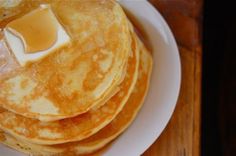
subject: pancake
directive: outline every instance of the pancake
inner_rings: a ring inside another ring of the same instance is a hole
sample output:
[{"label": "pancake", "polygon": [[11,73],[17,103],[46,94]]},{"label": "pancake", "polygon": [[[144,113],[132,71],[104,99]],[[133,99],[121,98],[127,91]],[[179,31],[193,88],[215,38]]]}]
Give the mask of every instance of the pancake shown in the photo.
[{"label": "pancake", "polygon": [[131,49],[131,37],[129,31],[127,19],[121,7],[116,1],[108,0],[84,1],[86,0],[72,1],[38,0],[34,1],[22,0],[20,3],[10,7],[11,8],[0,7],[0,11],[4,16],[0,15],[0,28],[3,29],[9,22],[22,16],[29,12],[38,8],[40,4],[44,3],[49,4],[60,23],[69,35],[72,41],[69,45],[56,50],[55,52],[40,60],[26,64],[26,66],[18,68],[12,73],[8,73],[7,76],[0,76],[0,106],[10,111],[28,118],[38,119],[42,121],[53,121],[73,117],[88,111],[93,107],[97,106],[101,106],[118,91],[118,86],[123,80],[125,73],[128,59]]},{"label": "pancake", "polygon": [[127,101],[133,89],[137,79],[139,62],[139,47],[137,44],[136,38],[133,38],[132,46],[133,54],[129,57],[127,69],[124,80],[119,87],[119,92],[107,101],[105,105],[92,109],[86,113],[78,116],[57,121],[49,122],[44,122],[37,120],[24,117],[3,109],[0,114],[0,128],[14,136],[18,137],[33,143],[42,144],[55,144],[68,142],[81,140],[90,136],[105,126],[114,119],[116,115],[120,112]]},{"label": "pancake", "polygon": [[76,142],[57,145],[46,146],[33,144],[14,137],[6,133],[3,134],[5,138],[2,142],[7,145],[15,149],[23,152],[29,154],[48,156],[57,155],[57,156],[64,155],[76,155],[87,154],[95,151],[101,148],[107,144],[123,132],[131,123],[134,119],[142,105],[148,89],[149,83],[152,67],[152,58],[150,54],[143,45],[139,43],[141,47],[140,54],[140,62],[138,78],[137,82],[133,91],[123,109],[112,122],[105,127],[97,133],[90,137],[84,140]]}]

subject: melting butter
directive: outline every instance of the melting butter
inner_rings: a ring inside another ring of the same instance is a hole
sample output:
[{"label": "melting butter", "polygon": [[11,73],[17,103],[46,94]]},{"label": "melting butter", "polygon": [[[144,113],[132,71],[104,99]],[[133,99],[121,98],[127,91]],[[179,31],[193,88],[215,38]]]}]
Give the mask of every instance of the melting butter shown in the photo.
[{"label": "melting butter", "polygon": [[49,55],[59,49],[71,43],[70,37],[67,33],[54,14],[49,5],[41,5],[39,8],[27,14],[22,17],[10,22],[4,29],[3,32],[7,44],[11,52],[15,57],[17,61],[21,66],[25,66],[27,63],[32,62],[38,61]]},{"label": "melting butter", "polygon": [[21,38],[21,39],[24,43],[25,53],[33,53],[44,50],[48,49],[53,46],[57,39],[57,30],[58,32],[57,22],[53,14],[50,10],[49,8],[40,8],[28,14],[11,22],[7,25],[7,29],[12,33],[17,36]]}]

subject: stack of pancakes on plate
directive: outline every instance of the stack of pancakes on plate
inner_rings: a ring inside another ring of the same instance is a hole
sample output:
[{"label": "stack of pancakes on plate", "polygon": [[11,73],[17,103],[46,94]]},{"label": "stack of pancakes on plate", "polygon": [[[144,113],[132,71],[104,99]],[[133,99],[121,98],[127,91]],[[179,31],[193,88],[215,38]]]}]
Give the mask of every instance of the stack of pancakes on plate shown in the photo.
[{"label": "stack of pancakes on plate", "polygon": [[[81,155],[95,152],[106,145],[118,136],[128,127],[135,117],[143,102],[148,88],[152,65],[152,56],[140,40],[119,4],[112,0],[78,0],[74,1],[58,0],[12,0],[0,2],[0,99],[0,142],[12,148],[25,153],[35,155]],[[24,46],[24,54],[20,54],[13,41],[9,34],[21,39]],[[47,50],[59,40],[66,40],[53,50]],[[48,22],[42,22],[49,19],[57,20],[59,24]],[[53,37],[51,30],[58,33]],[[59,33],[59,25],[63,33]],[[31,31],[36,28],[41,31]],[[36,39],[38,44],[32,44]],[[45,36],[46,32],[51,35]],[[43,38],[39,41],[39,36]]]}]

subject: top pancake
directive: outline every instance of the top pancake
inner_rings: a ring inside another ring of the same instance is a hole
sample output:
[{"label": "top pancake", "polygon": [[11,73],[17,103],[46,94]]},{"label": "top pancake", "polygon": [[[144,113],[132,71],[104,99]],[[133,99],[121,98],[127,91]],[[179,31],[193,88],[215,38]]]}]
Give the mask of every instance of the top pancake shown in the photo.
[{"label": "top pancake", "polygon": [[102,105],[117,91],[117,87],[123,79],[129,54],[131,50],[131,37],[128,29],[128,25],[126,17],[119,4],[113,1],[88,1],[82,0],[80,1],[23,1],[16,6],[8,9],[0,7],[0,13],[7,13],[6,18],[0,17],[0,27],[3,28],[9,22],[37,8],[42,3],[50,4],[54,13],[72,39],[72,43],[68,46],[60,49],[41,60],[27,65],[26,67],[18,69],[13,73],[0,79],[0,106],[15,113],[31,118],[35,118],[44,121],[52,121],[75,116],[88,111],[92,107],[98,105]]},{"label": "top pancake", "polygon": [[102,106],[91,109],[87,112],[83,114],[79,115],[75,117],[51,122],[44,122],[37,120],[24,117],[13,113],[4,109],[0,110],[0,128],[5,131],[15,136],[23,139],[33,143],[40,144],[49,145],[69,142],[82,140],[92,135],[97,132],[102,128],[112,121],[123,108],[129,97],[135,85],[137,78],[138,74],[139,58],[139,45],[135,36],[134,38],[132,26],[130,30],[132,34],[132,46],[133,51],[129,58],[127,68],[127,72],[125,75],[124,80],[119,86],[119,92],[112,97]]}]

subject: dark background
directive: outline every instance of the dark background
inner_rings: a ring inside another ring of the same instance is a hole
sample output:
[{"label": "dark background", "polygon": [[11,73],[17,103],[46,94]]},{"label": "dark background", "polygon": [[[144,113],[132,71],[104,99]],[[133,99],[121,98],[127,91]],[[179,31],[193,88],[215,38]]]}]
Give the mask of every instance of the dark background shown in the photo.
[{"label": "dark background", "polygon": [[203,17],[203,76],[202,99],[202,156],[236,156],[236,8],[233,1],[216,1],[204,0]]}]

